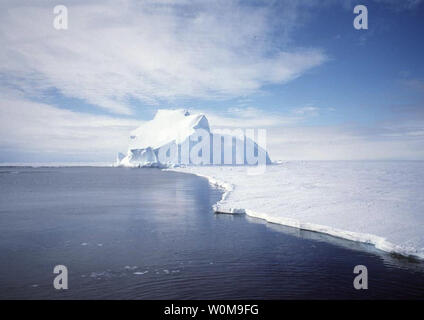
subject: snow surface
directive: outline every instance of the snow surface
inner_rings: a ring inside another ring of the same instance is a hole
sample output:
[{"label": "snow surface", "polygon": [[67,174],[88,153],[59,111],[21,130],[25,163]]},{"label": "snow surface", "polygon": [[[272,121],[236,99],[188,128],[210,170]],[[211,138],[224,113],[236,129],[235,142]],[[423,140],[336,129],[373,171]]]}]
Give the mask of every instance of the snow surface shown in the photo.
[{"label": "snow surface", "polygon": [[233,166],[229,167],[197,167],[175,168],[174,171],[191,173],[208,178],[210,183],[224,188],[225,192],[221,201],[214,205],[215,212],[232,213],[245,213],[250,216],[264,219],[270,222],[320,232],[347,239],[372,244],[381,250],[424,258],[424,162],[404,161],[382,162],[357,162],[343,161],[323,162],[319,161],[303,162],[297,161],[268,166],[264,174],[254,176],[246,174],[246,168]]}]

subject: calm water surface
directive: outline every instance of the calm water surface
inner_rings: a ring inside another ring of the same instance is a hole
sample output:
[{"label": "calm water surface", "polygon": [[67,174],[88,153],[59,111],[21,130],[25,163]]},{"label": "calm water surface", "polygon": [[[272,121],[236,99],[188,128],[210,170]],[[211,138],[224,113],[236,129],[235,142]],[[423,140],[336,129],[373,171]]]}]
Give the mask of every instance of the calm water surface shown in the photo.
[{"label": "calm water surface", "polygon": [[[195,176],[151,169],[97,168],[82,167],[64,168],[31,168],[1,167],[0,173],[0,298],[7,299],[254,299],[399,298],[424,298],[424,268],[422,263],[380,252],[371,247],[315,233],[270,224],[243,216],[216,215],[211,212],[211,205],[220,199],[221,191],[210,188],[206,180]],[[369,273],[369,290],[356,291],[353,287],[353,267],[358,264],[367,265]],[[60,291],[53,289],[53,267],[60,264],[67,266],[69,271],[69,289]]]}]

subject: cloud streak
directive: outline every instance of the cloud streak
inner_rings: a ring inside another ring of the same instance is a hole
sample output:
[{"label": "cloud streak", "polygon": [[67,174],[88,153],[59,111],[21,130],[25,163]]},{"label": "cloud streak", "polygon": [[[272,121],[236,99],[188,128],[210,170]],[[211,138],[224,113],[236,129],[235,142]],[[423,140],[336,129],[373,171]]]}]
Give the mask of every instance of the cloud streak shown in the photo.
[{"label": "cloud streak", "polygon": [[[219,99],[247,95],[260,91],[266,84],[280,84],[291,80],[326,61],[325,53],[316,48],[285,48],[273,38],[275,13],[268,7],[254,8],[237,1],[220,1],[207,6],[201,1],[190,2],[158,1],[125,1],[84,2],[80,1],[69,3],[69,29],[60,31],[53,28],[53,4],[43,1],[4,2],[0,15],[0,43],[3,49],[0,54],[0,67],[2,86],[16,86],[31,96],[53,87],[65,96],[80,99],[116,114],[132,114],[134,100],[149,104],[156,104],[181,98]],[[286,23],[278,23],[282,33],[289,32],[295,22],[289,18]],[[296,17],[297,6],[289,6],[288,16]]]},{"label": "cloud streak", "polygon": [[293,160],[424,160],[424,121],[419,121],[412,123],[405,121],[392,121],[394,122],[377,123],[374,127],[346,126],[302,126],[282,128],[269,128],[267,138],[267,145],[272,159]]},{"label": "cloud streak", "polygon": [[[19,97],[5,98],[0,95],[0,150],[11,150],[25,155],[18,160],[30,162],[36,159],[46,160],[49,156],[59,157],[63,160],[79,158],[85,160],[112,161],[117,151],[124,151],[128,143],[129,132],[142,123],[139,121],[74,112],[57,108],[43,103],[35,103]],[[8,156],[3,154],[1,159],[8,159]]]}]

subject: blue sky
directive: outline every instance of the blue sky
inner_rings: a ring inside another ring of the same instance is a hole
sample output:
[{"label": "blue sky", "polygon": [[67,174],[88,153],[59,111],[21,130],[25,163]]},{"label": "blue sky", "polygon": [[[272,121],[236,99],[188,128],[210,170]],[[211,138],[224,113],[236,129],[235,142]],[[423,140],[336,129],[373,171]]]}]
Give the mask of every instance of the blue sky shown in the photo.
[{"label": "blue sky", "polygon": [[[276,1],[131,1],[62,1],[68,9],[69,30],[57,30],[53,27],[55,1],[2,1],[0,17],[0,162],[91,161],[112,161],[116,152],[126,152],[128,133],[144,121],[150,120],[159,108],[186,108],[206,113],[213,127],[267,128],[268,149],[273,159],[346,160],[424,159],[424,42],[421,35],[424,30],[424,6],[421,0],[325,1],[290,0]],[[353,26],[353,7],[359,3],[368,7],[368,30],[356,30]]]}]

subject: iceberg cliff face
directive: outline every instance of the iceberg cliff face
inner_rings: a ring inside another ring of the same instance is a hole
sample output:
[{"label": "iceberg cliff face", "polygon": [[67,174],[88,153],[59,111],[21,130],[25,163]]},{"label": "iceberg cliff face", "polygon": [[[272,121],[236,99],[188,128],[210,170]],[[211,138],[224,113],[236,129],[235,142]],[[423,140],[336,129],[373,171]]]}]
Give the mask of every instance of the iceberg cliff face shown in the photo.
[{"label": "iceberg cliff face", "polygon": [[118,154],[117,161],[117,166],[136,167],[173,167],[181,165],[254,165],[271,163],[267,152],[251,139],[245,136],[242,130],[227,131],[223,133],[211,133],[208,119],[202,114],[191,114],[186,110],[181,109],[177,110],[158,110],[153,120],[146,122],[130,134],[129,145],[127,155]]}]

